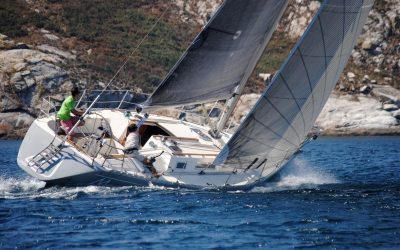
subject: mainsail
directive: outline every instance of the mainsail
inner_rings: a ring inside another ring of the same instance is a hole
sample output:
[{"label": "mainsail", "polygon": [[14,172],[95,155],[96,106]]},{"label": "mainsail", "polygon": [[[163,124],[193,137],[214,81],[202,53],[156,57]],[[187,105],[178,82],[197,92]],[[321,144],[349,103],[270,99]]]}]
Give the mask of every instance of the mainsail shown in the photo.
[{"label": "mainsail", "polygon": [[234,92],[237,85],[244,80],[254,68],[278,23],[287,5],[288,0],[226,0],[204,28],[195,39],[190,47],[155,91],[144,106],[181,106],[187,104],[202,103],[229,98]]},{"label": "mainsail", "polygon": [[340,75],[345,66],[360,33],[367,18],[369,11],[373,4],[374,0],[327,0],[323,4],[306,31],[294,48],[287,60],[275,75],[270,85],[246,117],[238,129],[214,161],[216,166],[258,171],[261,176],[266,176],[275,171],[297,151],[301,146],[326,102]]}]

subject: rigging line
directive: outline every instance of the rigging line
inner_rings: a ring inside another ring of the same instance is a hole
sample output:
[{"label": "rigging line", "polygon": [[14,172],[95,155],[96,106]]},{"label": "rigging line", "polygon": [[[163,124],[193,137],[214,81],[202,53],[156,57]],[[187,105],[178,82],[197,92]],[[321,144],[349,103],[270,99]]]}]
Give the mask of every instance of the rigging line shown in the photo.
[{"label": "rigging line", "polygon": [[149,31],[142,39],[139,43],[128,56],[125,60],[121,67],[120,67],[114,75],[110,80],[103,90],[99,95],[101,95],[108,87],[113,82],[116,77],[128,62],[131,57],[132,57],[142,44],[153,31],[156,26],[163,17],[168,10],[169,10],[170,6],[168,6],[164,11],[158,18],[156,21],[152,26]]},{"label": "rigging line", "polygon": [[326,47],[325,38],[324,31],[323,31],[321,19],[320,15],[318,15],[318,21],[320,28],[321,32],[321,36],[324,50],[325,72],[325,81],[322,100],[319,110],[323,106],[325,98],[326,87],[327,83],[328,66],[327,63]]},{"label": "rigging line", "polygon": [[306,125],[304,117],[303,111],[296,99],[286,80],[282,74],[280,72],[279,75],[287,88],[288,89],[290,94],[295,102],[300,112],[302,118],[303,124],[303,132],[305,136],[306,134]]},{"label": "rigging line", "polygon": [[90,105],[71,129],[67,134],[63,140],[59,145],[59,146],[64,144],[68,138],[73,132],[80,122],[82,122],[84,118],[98,101],[100,97],[106,90],[111,84],[119,73],[127,63],[132,56],[138,49],[141,45],[147,38],[168,10],[170,6],[168,6],[155,22],[149,31],[143,38],[140,42],[129,55],[126,59],[123,64],[117,71],[107,84],[97,96]]},{"label": "rigging line", "polygon": [[[286,122],[289,126],[295,133],[295,134],[297,137],[300,143],[302,140],[300,138],[299,133],[297,131],[285,116],[278,109],[269,99],[268,97],[263,95],[263,97],[276,111]],[[290,142],[291,144],[295,145],[294,143]],[[282,136],[278,135],[279,136],[282,138],[283,138]],[[262,122],[261,124],[265,126]],[[255,117],[254,118],[255,120]]]},{"label": "rigging line", "polygon": [[312,116],[310,117],[314,117],[315,110],[315,100],[313,90],[314,92],[309,74],[303,55],[300,49],[300,45],[299,47],[298,45],[297,50],[299,52],[300,58],[304,67],[307,76],[309,87],[310,87],[312,103]]}]

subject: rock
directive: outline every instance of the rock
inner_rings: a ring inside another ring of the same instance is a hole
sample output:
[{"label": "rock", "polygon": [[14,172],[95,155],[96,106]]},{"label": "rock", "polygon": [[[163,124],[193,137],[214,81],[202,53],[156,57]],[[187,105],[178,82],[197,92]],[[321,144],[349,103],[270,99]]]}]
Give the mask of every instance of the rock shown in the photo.
[{"label": "rock", "polygon": [[31,76],[36,80],[34,81],[42,83],[44,88],[51,92],[58,91],[58,89],[68,77],[68,73],[64,70],[59,67],[49,63],[45,62],[41,62],[31,68]]},{"label": "rock", "polygon": [[287,35],[289,39],[296,39],[301,36],[311,21],[313,16],[320,7],[320,1],[309,1],[297,0],[292,4],[290,4],[287,10],[289,14],[287,18],[280,25],[284,27],[284,31]]},{"label": "rock", "polygon": [[31,64],[36,64],[42,61],[42,59],[38,58],[27,58],[29,59],[25,60]]},{"label": "rock", "polygon": [[369,94],[372,88],[370,86],[366,85],[362,86],[359,90],[361,93],[365,94]]},{"label": "rock", "polygon": [[25,71],[21,71],[20,73],[22,76],[26,76],[30,74],[32,72],[29,70],[23,70]]},{"label": "rock", "polygon": [[387,82],[391,82],[393,79],[390,77],[384,77],[384,80]]},{"label": "rock", "polygon": [[0,136],[5,136],[9,134],[12,129],[12,126],[8,123],[7,122],[2,120],[1,122],[0,120]]},{"label": "rock", "polygon": [[41,29],[40,32],[44,34],[50,34],[50,31],[49,31],[45,29]]},{"label": "rock", "polygon": [[386,111],[395,111],[399,109],[399,108],[396,104],[392,104],[388,103],[389,104],[383,104],[383,105],[382,109]]},{"label": "rock", "polygon": [[362,43],[361,48],[365,50],[368,50],[372,48],[372,42],[371,40],[367,38],[368,39],[365,39]]},{"label": "rock", "polygon": [[21,92],[26,90],[28,87],[26,83],[24,82],[26,81],[17,81],[19,82],[15,82],[13,86],[14,86],[14,88],[17,92]]},{"label": "rock", "polygon": [[24,80],[28,88],[36,84],[35,80],[33,78],[27,77],[25,78],[24,79]]},{"label": "rock", "polygon": [[356,75],[352,72],[348,72],[347,75],[348,78],[351,79],[355,78]]},{"label": "rock", "polygon": [[16,71],[20,71],[26,67],[28,65],[25,63],[15,63],[17,64],[13,65],[13,69]]},{"label": "rock", "polygon": [[198,25],[204,25],[210,18],[216,10],[218,6],[222,3],[222,0],[196,1],[198,0],[175,0],[173,1],[178,8],[178,14],[181,18],[180,19],[185,22],[192,22]]},{"label": "rock", "polygon": [[8,113],[0,113],[0,137],[11,138],[19,138],[24,135],[27,130],[34,120],[35,118],[25,113],[15,112],[10,112]]},{"label": "rock", "polygon": [[386,85],[370,85],[374,88],[373,89],[371,92],[372,95],[376,97],[382,102],[386,102],[395,104],[398,106],[400,106],[400,90],[398,90],[390,86]]},{"label": "rock", "polygon": [[18,63],[35,64],[41,61],[46,61],[52,63],[58,63],[62,62],[62,61],[59,56],[50,54],[47,54],[36,50],[26,49],[11,49],[13,50],[0,51],[0,61],[4,66],[3,72],[4,70],[9,72],[11,68]]},{"label": "rock", "polygon": [[380,47],[376,47],[374,51],[374,54],[378,55],[382,53],[382,48]]},{"label": "rock", "polygon": [[40,51],[57,55],[63,57],[63,58],[72,60],[76,59],[76,56],[71,54],[71,53],[57,49],[57,48],[50,46],[46,44],[38,46],[37,47]]},{"label": "rock", "polygon": [[13,49],[30,49],[29,46],[23,43],[17,43],[14,47]]},{"label": "rock", "polygon": [[392,113],[393,117],[394,117],[399,120],[400,120],[400,110],[398,110],[393,112]]},{"label": "rock", "polygon": [[12,98],[14,97],[9,94],[4,94],[0,95],[0,112],[7,112],[13,110],[15,110],[21,108],[21,102],[20,104],[17,100],[17,98]]},{"label": "rock", "polygon": [[260,73],[258,76],[262,79],[263,79],[264,82],[270,81],[272,77],[272,74],[264,73]]},{"label": "rock", "polygon": [[61,39],[59,37],[53,34],[45,34],[44,37],[50,40],[55,41]]},{"label": "rock", "polygon": [[327,103],[323,109],[316,122],[316,125],[322,129],[324,134],[368,134],[368,131],[379,131],[377,132],[391,131],[395,133],[400,132],[399,124],[397,119],[393,117],[391,113],[381,109],[381,104],[379,101],[372,98],[361,95],[341,95],[339,96],[331,95]]},{"label": "rock", "polygon": [[368,75],[364,75],[363,80],[362,78],[362,83],[366,84],[370,83],[370,79]]}]

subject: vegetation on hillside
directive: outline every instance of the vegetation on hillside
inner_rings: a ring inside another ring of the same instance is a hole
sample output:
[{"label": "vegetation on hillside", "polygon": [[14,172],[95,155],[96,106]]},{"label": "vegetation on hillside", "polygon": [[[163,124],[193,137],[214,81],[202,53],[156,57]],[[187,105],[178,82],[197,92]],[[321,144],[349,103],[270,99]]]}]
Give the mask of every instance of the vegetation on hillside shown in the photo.
[{"label": "vegetation on hillside", "polygon": [[[63,38],[57,46],[65,49],[78,51],[78,63],[69,66],[75,80],[90,79],[90,83],[101,81],[106,82],[111,78],[127,58],[151,29],[157,20],[166,9],[165,14],[138,50],[134,53],[116,79],[118,88],[130,88],[139,87],[145,92],[151,92],[175,63],[194,37],[200,27],[191,27],[178,19],[177,11],[169,7],[164,1],[146,0],[133,1],[129,0],[113,0],[109,1],[99,0],[86,1],[72,0],[57,0],[37,1],[34,6],[28,6],[24,0],[4,0],[0,8],[0,32],[12,38],[18,38],[31,44],[49,42],[32,35],[34,30],[45,29]],[[276,71],[290,49],[291,42],[280,39],[284,34],[277,33],[260,62],[248,85],[247,92],[259,91],[264,88],[264,83],[255,76],[259,73]]]}]

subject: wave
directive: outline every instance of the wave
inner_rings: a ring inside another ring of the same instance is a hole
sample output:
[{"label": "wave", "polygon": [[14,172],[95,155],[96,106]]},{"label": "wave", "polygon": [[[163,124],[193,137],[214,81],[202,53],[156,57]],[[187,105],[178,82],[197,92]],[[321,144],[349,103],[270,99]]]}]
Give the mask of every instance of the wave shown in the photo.
[{"label": "wave", "polygon": [[274,181],[267,182],[262,186],[256,187],[250,190],[250,192],[255,193],[260,193],[280,191],[301,189],[308,188],[315,188],[320,185],[331,184],[335,184],[340,183],[334,175],[323,171],[319,168],[310,165],[310,163],[303,159],[296,158],[282,170],[275,179]]},{"label": "wave", "polygon": [[124,193],[130,196],[136,193],[142,193],[158,191],[166,191],[175,190],[175,189],[151,184],[147,187],[125,186],[119,187],[97,186],[73,187],[57,187],[45,188],[45,182],[30,177],[22,178],[8,177],[0,176],[0,199],[38,199],[42,198],[53,199],[75,199],[87,195],[98,195],[102,197],[120,195]]},{"label": "wave", "polygon": [[27,178],[21,179],[9,177],[8,178],[0,177],[0,194],[4,195],[7,194],[16,193],[27,192],[36,191],[41,189],[45,186],[45,182],[40,181],[33,178]]}]

